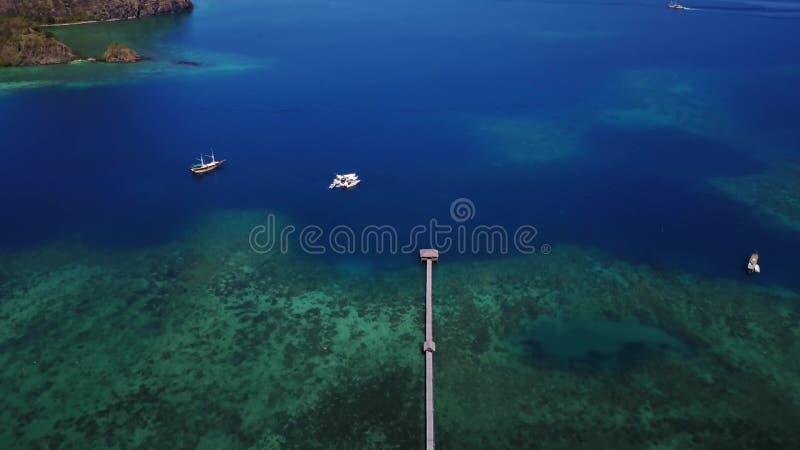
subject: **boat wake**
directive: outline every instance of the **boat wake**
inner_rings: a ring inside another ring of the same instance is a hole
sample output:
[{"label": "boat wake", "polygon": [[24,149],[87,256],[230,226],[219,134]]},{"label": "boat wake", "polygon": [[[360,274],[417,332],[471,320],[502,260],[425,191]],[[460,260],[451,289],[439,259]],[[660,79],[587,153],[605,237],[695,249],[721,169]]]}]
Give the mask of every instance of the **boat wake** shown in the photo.
[{"label": "boat wake", "polygon": [[[701,0],[697,3],[692,0],[685,0],[694,3],[691,7],[673,8],[683,11],[698,11],[760,16],[765,17],[788,19],[800,19],[800,4],[794,2],[777,0],[773,1],[767,0]],[[642,8],[649,8],[664,5],[660,2],[653,3],[637,2],[622,0],[529,0],[536,3],[567,5],[582,5],[607,6],[631,8],[635,7]]]},{"label": "boat wake", "polygon": [[794,19],[800,19],[800,6],[794,3],[775,1],[724,1],[697,5],[683,9],[688,10],[714,12],[720,12],[736,14],[755,15],[777,18]]}]

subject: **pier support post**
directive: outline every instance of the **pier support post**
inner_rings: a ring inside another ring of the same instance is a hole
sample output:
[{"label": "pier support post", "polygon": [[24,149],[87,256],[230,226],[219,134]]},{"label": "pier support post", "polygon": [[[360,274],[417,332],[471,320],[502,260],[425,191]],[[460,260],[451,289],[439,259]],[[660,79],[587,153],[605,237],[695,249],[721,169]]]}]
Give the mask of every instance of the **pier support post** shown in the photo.
[{"label": "pier support post", "polygon": [[423,351],[425,355],[426,369],[426,450],[433,450],[435,445],[434,434],[434,401],[433,378],[433,354],[435,351],[435,342],[433,341],[432,310],[432,266],[434,262],[438,262],[439,252],[434,249],[422,249],[420,252],[420,259],[426,263],[426,311],[425,340],[423,344]]}]

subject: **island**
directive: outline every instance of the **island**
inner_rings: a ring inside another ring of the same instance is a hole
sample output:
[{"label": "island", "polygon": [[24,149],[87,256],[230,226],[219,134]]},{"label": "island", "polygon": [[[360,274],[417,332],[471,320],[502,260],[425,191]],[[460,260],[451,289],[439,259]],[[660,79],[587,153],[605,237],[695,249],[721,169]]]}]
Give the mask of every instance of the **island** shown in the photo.
[{"label": "island", "polygon": [[[0,66],[24,66],[68,63],[77,57],[72,50],[45,30],[47,25],[133,19],[142,17],[188,11],[193,8],[192,0],[81,0],[63,1],[41,0],[0,0]],[[100,59],[109,62],[136,62],[142,58],[132,49],[119,45],[112,45]]]},{"label": "island", "polygon": [[58,40],[51,34],[36,27],[35,22],[19,17],[0,17],[0,66],[24,66],[69,63],[75,56],[70,48]]},{"label": "island", "polygon": [[132,63],[140,61],[142,58],[136,51],[122,44],[114,43],[109,46],[100,59],[102,61],[112,63]]}]

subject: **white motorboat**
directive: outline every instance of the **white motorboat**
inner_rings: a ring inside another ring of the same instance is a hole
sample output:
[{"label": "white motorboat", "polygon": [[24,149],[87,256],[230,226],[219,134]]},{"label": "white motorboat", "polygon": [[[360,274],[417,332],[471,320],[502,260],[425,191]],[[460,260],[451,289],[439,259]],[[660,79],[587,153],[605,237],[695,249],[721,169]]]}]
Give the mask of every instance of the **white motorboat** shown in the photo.
[{"label": "white motorboat", "polygon": [[358,185],[361,181],[355,173],[351,173],[343,175],[337,174],[336,173],[335,177],[329,187],[329,189],[339,188],[346,189],[351,189]]},{"label": "white motorboat", "polygon": [[759,258],[758,251],[755,251],[750,257],[748,261],[747,268],[747,273],[750,274],[756,273],[760,273],[760,266],[758,262]]},{"label": "white motorboat", "polygon": [[345,183],[343,187],[346,189],[351,189],[356,187],[361,181],[360,179],[356,179],[352,180],[349,180],[349,181]]}]

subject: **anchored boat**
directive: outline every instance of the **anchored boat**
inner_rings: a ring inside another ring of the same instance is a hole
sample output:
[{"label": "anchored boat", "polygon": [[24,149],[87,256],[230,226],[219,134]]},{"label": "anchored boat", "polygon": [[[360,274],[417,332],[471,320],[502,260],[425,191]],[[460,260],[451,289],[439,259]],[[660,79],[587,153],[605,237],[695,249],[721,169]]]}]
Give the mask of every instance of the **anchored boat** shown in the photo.
[{"label": "anchored boat", "polygon": [[750,274],[756,273],[760,273],[760,267],[758,263],[759,255],[757,250],[750,257],[747,266],[747,273]]},{"label": "anchored boat", "polygon": [[351,189],[357,186],[361,181],[356,173],[351,173],[343,175],[336,174],[335,177],[329,187],[329,189],[339,188],[344,189]]},{"label": "anchored boat", "polygon": [[215,158],[213,148],[210,156],[211,160],[210,162],[205,162],[202,153],[199,159],[199,164],[194,164],[190,169],[193,174],[199,175],[207,173],[212,171],[220,167],[226,160],[222,160],[218,161]]}]

